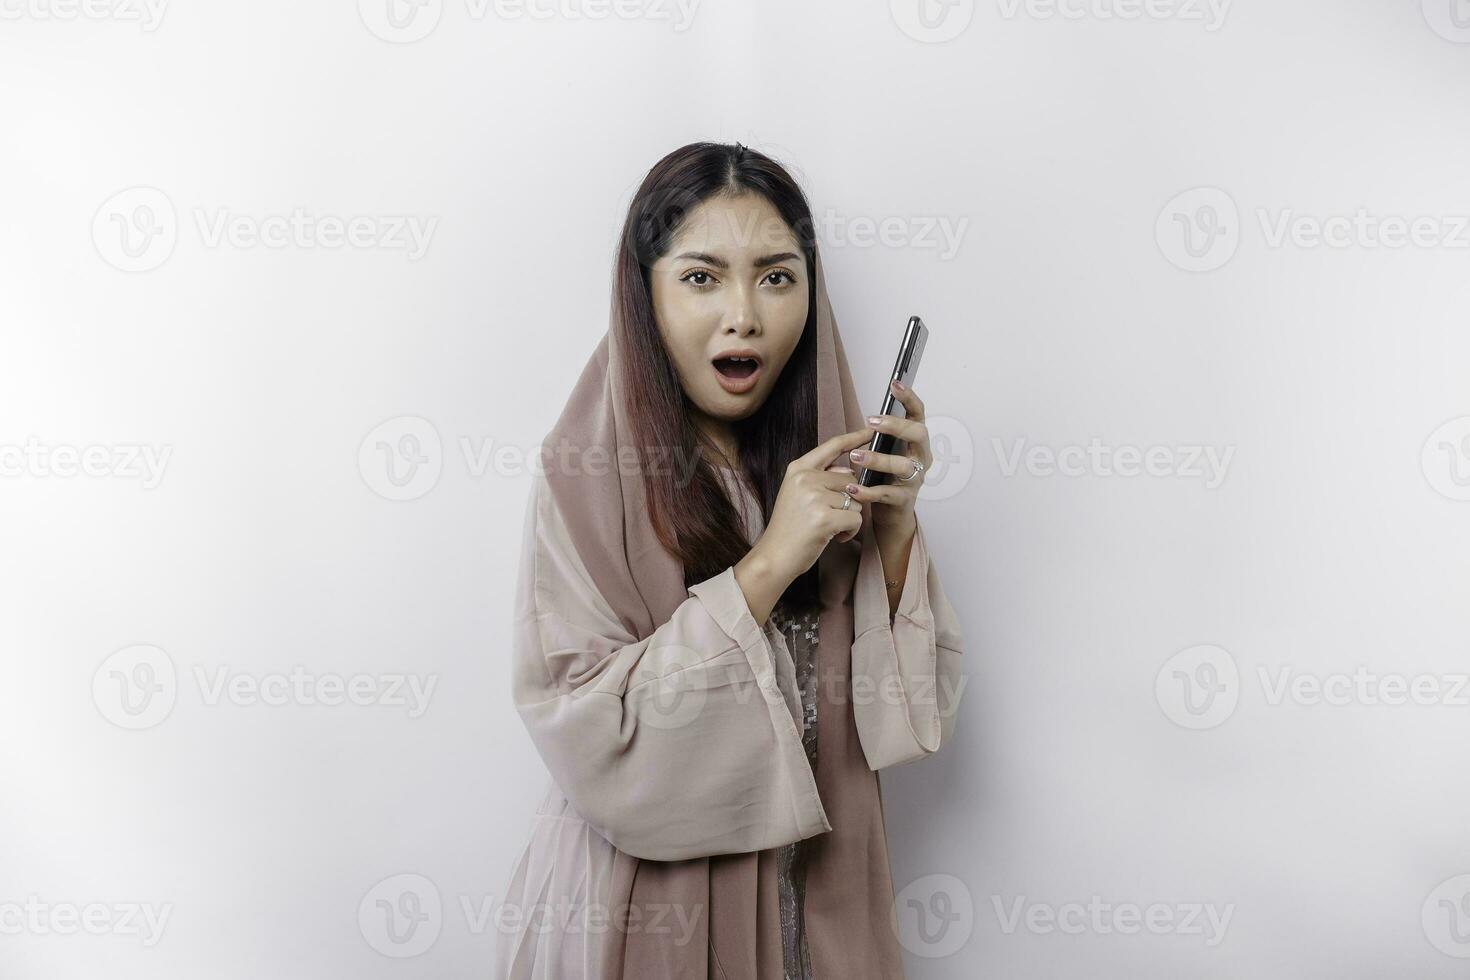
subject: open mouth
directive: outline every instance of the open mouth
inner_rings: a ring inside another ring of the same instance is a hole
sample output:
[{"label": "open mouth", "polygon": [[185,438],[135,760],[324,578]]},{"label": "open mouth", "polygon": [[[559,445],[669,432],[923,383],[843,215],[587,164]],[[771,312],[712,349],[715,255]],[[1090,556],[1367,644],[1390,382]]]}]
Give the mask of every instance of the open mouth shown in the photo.
[{"label": "open mouth", "polygon": [[761,361],[754,356],[726,355],[713,359],[712,364],[716,373],[716,379],[724,390],[732,394],[743,394],[752,390],[756,384],[762,369]]},{"label": "open mouth", "polygon": [[724,377],[739,380],[748,379],[754,375],[759,366],[757,361],[751,358],[743,358],[731,357],[718,359],[713,362],[717,371]]}]

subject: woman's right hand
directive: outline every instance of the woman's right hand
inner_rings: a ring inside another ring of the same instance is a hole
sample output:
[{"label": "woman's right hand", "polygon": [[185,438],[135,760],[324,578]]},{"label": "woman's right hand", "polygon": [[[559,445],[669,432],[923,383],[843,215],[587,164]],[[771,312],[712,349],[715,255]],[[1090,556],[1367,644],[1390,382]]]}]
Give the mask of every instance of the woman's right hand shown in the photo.
[{"label": "woman's right hand", "polygon": [[874,433],[870,428],[834,436],[788,465],[767,526],[751,550],[788,583],[812,567],[831,540],[847,541],[859,532],[862,522],[862,506],[856,499],[844,510],[845,486],[856,481],[847,452],[869,443]]},{"label": "woman's right hand", "polygon": [[794,580],[814,564],[831,540],[848,541],[862,529],[862,506],[855,498],[845,511],[842,506],[846,485],[855,481],[848,452],[870,441],[874,432],[869,428],[832,437],[789,464],[764,531],[744,557],[734,567],[735,577],[754,619],[764,626],[776,602]]}]

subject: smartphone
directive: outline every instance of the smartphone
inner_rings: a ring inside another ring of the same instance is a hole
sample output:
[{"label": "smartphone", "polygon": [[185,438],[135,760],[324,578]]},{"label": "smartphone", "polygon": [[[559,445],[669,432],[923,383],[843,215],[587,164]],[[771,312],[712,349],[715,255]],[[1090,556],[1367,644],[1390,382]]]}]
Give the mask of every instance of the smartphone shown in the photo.
[{"label": "smartphone", "polygon": [[[907,387],[912,387],[928,337],[929,331],[919,316],[911,316],[906,325],[890,381],[897,380]],[[868,447],[870,452],[887,454],[892,453],[898,440],[888,433],[876,432]],[[904,418],[906,413],[889,386],[885,385],[885,391],[880,414]],[[889,481],[894,475],[881,471],[864,469],[859,480],[860,485],[869,487]]]}]

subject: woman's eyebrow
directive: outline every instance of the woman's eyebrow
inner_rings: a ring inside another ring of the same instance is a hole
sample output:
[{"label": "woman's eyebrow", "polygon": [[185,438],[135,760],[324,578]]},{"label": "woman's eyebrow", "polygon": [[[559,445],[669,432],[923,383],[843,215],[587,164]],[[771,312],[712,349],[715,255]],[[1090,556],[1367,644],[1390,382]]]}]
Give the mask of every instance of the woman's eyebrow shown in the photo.
[{"label": "woman's eyebrow", "polygon": [[[728,269],[728,263],[722,259],[705,253],[695,252],[685,252],[676,257],[676,261],[687,259],[707,263],[721,269]],[[797,254],[789,251],[758,257],[753,264],[758,267],[800,258]]]},{"label": "woman's eyebrow", "polygon": [[676,257],[676,261],[688,259],[709,264],[721,269],[728,269],[728,263],[719,258],[705,253],[695,252],[686,252]]}]

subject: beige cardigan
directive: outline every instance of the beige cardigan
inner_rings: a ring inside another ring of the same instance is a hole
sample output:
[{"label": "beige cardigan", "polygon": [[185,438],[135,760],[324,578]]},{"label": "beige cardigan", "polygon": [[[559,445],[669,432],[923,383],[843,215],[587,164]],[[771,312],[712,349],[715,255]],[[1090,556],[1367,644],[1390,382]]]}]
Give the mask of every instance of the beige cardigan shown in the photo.
[{"label": "beige cardigan", "polygon": [[[609,913],[621,903],[630,860],[665,861],[768,849],[833,830],[801,743],[801,708],[792,659],[779,628],[755,623],[731,568],[692,586],[670,620],[642,641],[629,633],[599,592],[572,543],[544,477],[537,475],[526,511],[517,594],[513,701],[552,775],[497,917],[496,978],[601,977],[610,949]],[[912,545],[904,588],[890,624],[880,554],[867,534],[855,581],[851,700],[862,749],[872,771],[926,757],[951,740],[961,682],[961,632],[919,527]],[[743,486],[734,494],[753,542],[763,529],[759,507]],[[678,941],[680,922],[670,920],[670,941]]]}]

